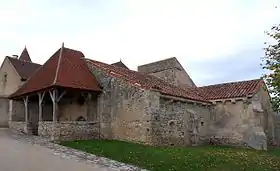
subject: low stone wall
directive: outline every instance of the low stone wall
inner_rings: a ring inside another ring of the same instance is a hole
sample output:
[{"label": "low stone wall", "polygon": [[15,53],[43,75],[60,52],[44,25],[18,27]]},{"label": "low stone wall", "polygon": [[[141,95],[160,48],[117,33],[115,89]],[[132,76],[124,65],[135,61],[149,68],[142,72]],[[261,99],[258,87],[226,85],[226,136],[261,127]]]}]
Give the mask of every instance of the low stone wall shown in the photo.
[{"label": "low stone wall", "polygon": [[9,124],[10,129],[12,129],[12,131],[21,132],[23,132],[21,133],[25,132],[26,128],[26,123],[24,122],[12,122],[14,121],[10,122],[10,126]]},{"label": "low stone wall", "polygon": [[38,128],[38,135],[42,137],[48,138],[52,138],[51,137],[53,134],[53,122],[51,121],[41,121],[40,123],[39,121]]},{"label": "low stone wall", "polygon": [[50,138],[53,140],[74,140],[93,139],[98,139],[99,137],[99,123],[95,122],[79,121],[70,121],[60,122],[53,124],[53,122],[51,121],[43,121],[45,122],[40,122],[39,125],[38,131],[39,135],[43,137]]}]

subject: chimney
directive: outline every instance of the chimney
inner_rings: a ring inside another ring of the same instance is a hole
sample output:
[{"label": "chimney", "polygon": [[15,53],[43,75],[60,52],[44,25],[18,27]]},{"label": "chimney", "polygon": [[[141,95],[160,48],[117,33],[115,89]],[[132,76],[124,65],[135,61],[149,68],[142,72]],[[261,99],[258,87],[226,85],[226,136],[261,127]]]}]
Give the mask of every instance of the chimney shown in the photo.
[{"label": "chimney", "polygon": [[18,59],[18,55],[12,55],[12,58]]}]

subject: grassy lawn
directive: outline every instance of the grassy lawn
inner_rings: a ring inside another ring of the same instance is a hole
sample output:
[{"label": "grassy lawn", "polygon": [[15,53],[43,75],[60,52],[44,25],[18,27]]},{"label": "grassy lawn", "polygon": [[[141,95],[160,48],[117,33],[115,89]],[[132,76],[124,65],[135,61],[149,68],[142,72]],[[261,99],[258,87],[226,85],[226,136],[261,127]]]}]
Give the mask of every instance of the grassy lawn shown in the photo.
[{"label": "grassy lawn", "polygon": [[88,140],[86,141],[70,141],[60,143],[63,145],[88,152],[93,154],[110,158],[124,163],[128,163],[134,165],[154,171],[197,171],[235,171],[244,170],[249,171],[280,170],[280,149],[272,149],[267,152],[264,152],[246,149],[223,147],[208,146],[204,147],[169,148],[158,148],[125,142],[117,141]]}]

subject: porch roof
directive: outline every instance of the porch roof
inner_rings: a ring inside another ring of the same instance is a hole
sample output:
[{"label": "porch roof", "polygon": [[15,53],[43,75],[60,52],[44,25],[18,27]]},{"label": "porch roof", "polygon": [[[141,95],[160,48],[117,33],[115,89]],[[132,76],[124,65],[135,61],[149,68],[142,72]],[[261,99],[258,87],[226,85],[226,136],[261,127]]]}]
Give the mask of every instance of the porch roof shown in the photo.
[{"label": "porch roof", "polygon": [[94,76],[89,70],[86,63],[83,58],[84,58],[84,54],[79,51],[67,48],[64,48],[63,46],[55,52],[45,63],[45,64],[36,71],[34,75],[27,80],[27,81],[20,89],[10,96],[10,98],[15,98],[26,95],[30,93],[38,92],[43,90],[48,89],[55,87],[71,88],[83,90],[88,91],[102,91],[97,80]]}]

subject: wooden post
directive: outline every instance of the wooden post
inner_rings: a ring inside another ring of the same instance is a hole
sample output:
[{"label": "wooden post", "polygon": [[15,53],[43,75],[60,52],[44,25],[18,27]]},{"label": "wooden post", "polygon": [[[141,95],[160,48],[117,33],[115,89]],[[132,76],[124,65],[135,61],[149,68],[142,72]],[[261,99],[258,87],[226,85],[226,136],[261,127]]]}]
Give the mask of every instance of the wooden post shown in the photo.
[{"label": "wooden post", "polygon": [[42,111],[42,103],[44,98],[45,92],[41,93],[38,93],[39,101],[39,122],[43,120]]},{"label": "wooden post", "polygon": [[85,99],[85,103],[87,106],[87,119],[88,121],[92,121],[96,119],[97,118],[93,117],[91,111],[92,111],[91,108],[92,107],[90,103],[92,98],[92,95],[89,93],[84,93],[82,92],[81,94],[84,98]]},{"label": "wooden post", "polygon": [[53,131],[51,137],[52,140],[57,140],[57,137],[59,140],[59,134],[59,130],[57,130],[56,124],[58,120],[58,103],[66,92],[65,90],[60,96],[58,96],[58,92],[55,88],[54,90],[50,90],[49,93],[52,100],[53,106]]},{"label": "wooden post", "polygon": [[28,115],[28,96],[27,96],[23,98],[24,102],[25,110],[25,121],[27,125],[29,120]]},{"label": "wooden post", "polygon": [[53,106],[53,122],[56,122],[57,120],[57,90],[52,90],[50,91],[49,92],[50,96],[52,100]]},{"label": "wooden post", "polygon": [[66,91],[62,91],[64,92],[59,96],[58,97],[58,92],[55,88],[54,90],[49,91],[49,93],[51,97],[53,104],[53,122],[57,122],[58,120],[58,103],[64,95],[65,95]]},{"label": "wooden post", "polygon": [[96,120],[96,118],[92,116],[92,112],[91,107],[92,107],[90,103],[91,103],[92,96],[89,92],[86,99],[87,109],[87,120],[91,121]]}]

